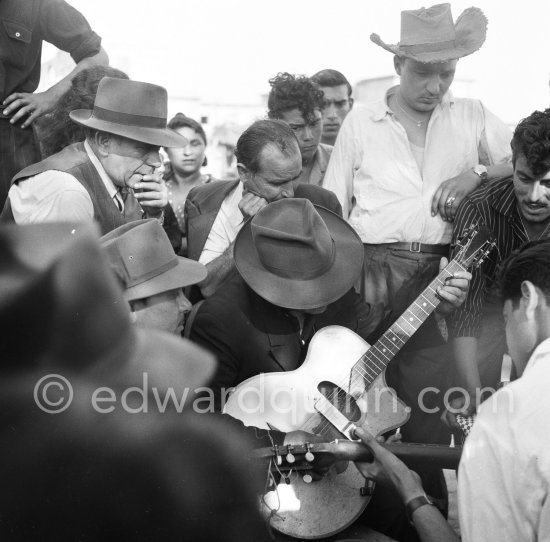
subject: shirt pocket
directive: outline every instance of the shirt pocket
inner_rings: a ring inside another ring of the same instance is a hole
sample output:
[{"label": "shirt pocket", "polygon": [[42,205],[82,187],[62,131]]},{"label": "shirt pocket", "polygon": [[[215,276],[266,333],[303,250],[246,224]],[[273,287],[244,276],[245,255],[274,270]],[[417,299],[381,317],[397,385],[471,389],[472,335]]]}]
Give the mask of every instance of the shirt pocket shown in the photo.
[{"label": "shirt pocket", "polygon": [[13,65],[21,66],[26,63],[32,37],[32,31],[21,24],[10,20],[2,19],[2,25],[4,36],[2,40],[4,45],[2,55],[7,62]]}]

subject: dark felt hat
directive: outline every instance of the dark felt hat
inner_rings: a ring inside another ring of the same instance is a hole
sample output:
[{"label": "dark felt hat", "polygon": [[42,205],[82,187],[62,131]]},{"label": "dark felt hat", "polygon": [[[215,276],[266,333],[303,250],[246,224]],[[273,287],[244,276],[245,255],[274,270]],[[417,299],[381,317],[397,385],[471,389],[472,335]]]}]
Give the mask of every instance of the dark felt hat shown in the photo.
[{"label": "dark felt hat", "polygon": [[156,219],[146,219],[132,222],[121,226],[104,235],[100,240],[104,252],[107,256],[112,269],[125,286],[124,296],[128,301],[140,299],[171,290],[188,286],[199,282],[206,278],[207,272],[205,266],[193,260],[175,255],[173,248],[163,228]]},{"label": "dark felt hat", "polygon": [[108,77],[104,77],[99,83],[93,109],[79,109],[70,112],[69,116],[76,123],[87,127],[122,136],[131,139],[157,146],[172,147],[184,147],[187,143],[187,139],[167,127],[167,92],[165,88],[153,84],[142,82]]},{"label": "dark felt hat", "polygon": [[237,269],[247,284],[260,296],[277,306],[293,309],[305,310],[323,307],[339,299],[352,287],[359,277],[363,263],[363,247],[361,239],[349,224],[336,214],[322,207],[313,205],[309,200],[297,198],[286,198],[269,204],[244,225],[237,236],[234,249],[234,256]]}]

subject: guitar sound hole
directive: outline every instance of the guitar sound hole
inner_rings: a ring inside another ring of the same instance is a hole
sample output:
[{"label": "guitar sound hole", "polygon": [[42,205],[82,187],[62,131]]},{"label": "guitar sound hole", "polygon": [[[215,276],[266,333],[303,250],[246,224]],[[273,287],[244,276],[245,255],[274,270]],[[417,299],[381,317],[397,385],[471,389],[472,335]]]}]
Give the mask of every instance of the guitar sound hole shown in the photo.
[{"label": "guitar sound hole", "polygon": [[334,383],[327,381],[323,381],[318,384],[318,391],[349,420],[353,422],[358,422],[361,416],[361,412],[354,398]]}]

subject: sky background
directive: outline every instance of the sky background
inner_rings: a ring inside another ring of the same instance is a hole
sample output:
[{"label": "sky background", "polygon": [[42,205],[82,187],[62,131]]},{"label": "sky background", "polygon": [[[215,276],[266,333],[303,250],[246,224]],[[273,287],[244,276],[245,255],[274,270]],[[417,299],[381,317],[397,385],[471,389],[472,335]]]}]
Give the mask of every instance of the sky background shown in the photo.
[{"label": "sky background", "polygon": [[[100,36],[114,66],[127,70],[131,78],[164,85],[170,95],[222,103],[258,103],[269,88],[267,80],[280,71],[310,75],[323,68],[334,68],[344,73],[352,84],[365,78],[393,74],[392,55],[371,42],[368,36],[376,31],[387,44],[399,41],[400,10],[420,8],[421,2],[406,0],[67,0],[83,13]],[[483,10],[489,21],[487,40],[481,50],[458,63],[456,78],[472,79],[472,93],[504,120],[512,124],[537,109],[550,107],[550,42],[549,38],[550,0],[524,0],[520,2],[505,0],[476,0],[475,5]],[[455,19],[465,9],[473,4],[469,1],[454,1],[451,8]],[[44,49],[44,59],[53,54],[53,47]]]}]

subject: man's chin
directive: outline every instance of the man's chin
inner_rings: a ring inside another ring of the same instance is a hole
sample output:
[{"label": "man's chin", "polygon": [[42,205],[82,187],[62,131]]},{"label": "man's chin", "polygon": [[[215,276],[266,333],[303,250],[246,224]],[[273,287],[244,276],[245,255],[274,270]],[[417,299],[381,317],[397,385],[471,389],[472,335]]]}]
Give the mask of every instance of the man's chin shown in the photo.
[{"label": "man's chin", "polygon": [[523,217],[527,222],[538,223],[544,222],[550,220],[550,215],[549,211],[546,207],[539,210],[532,210],[524,206],[521,213]]}]

